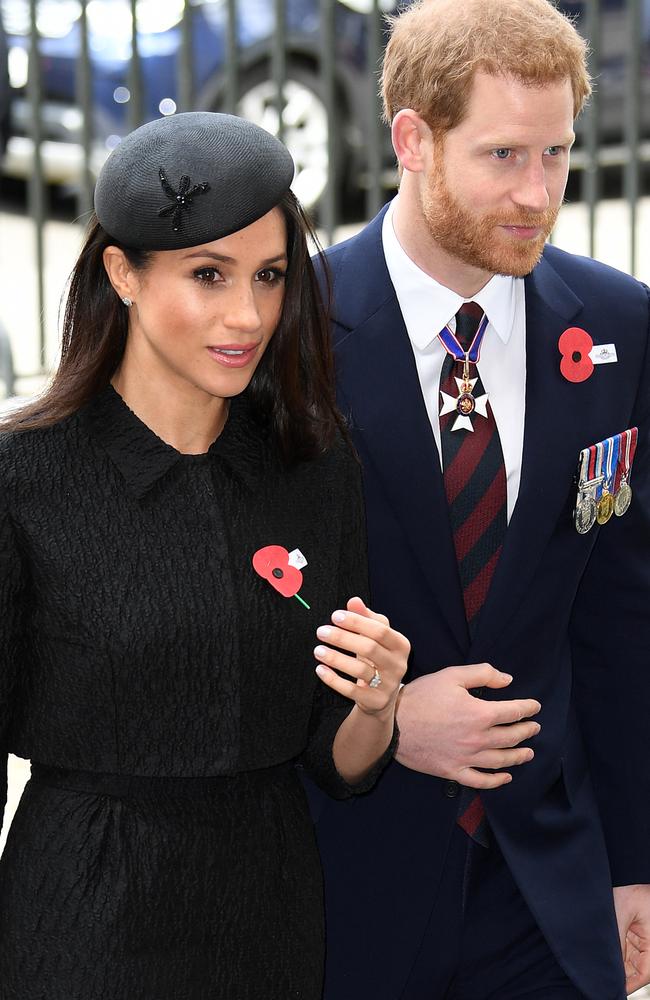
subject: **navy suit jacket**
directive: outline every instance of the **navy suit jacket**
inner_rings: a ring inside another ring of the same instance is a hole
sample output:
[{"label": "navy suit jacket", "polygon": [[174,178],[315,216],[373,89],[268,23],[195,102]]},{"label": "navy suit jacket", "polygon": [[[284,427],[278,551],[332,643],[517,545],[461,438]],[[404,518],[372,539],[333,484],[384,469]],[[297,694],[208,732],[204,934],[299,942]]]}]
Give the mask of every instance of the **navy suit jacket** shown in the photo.
[{"label": "navy suit jacket", "polygon": [[[535,697],[543,704],[533,762],[514,769],[512,785],[482,794],[490,825],[527,902],[556,955],[581,991],[594,1000],[620,997],[621,962],[615,929],[611,885],[650,882],[650,423],[649,292],[641,283],[601,264],[547,247],[540,263],[525,280],[527,340],[526,410],[521,486],[501,555],[473,641],[468,634],[439,460],[402,315],[386,268],[381,239],[383,212],[357,236],[327,252],[333,280],[333,326],[341,408],[348,417],[364,471],[372,601],[413,644],[408,679],[451,665],[487,661],[515,677],[510,687],[484,695],[496,699]],[[409,972],[429,916],[458,806],[447,781],[411,771],[392,761],[372,793],[341,803],[312,796],[325,873],[328,916],[328,996],[336,1000],[396,1000]],[[631,483],[635,497],[627,514],[580,536],[573,523],[579,450],[635,425],[640,429]],[[576,385],[561,376],[558,337],[571,325],[587,329],[596,344],[616,344],[619,362],[596,366],[590,378]]]}]

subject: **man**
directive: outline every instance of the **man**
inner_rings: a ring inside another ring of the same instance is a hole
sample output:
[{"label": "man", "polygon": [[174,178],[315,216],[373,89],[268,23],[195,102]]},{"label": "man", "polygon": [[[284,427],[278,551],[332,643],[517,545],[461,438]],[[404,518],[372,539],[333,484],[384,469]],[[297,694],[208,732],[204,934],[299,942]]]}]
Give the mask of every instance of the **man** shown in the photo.
[{"label": "man", "polygon": [[421,0],[394,19],[383,71],[384,103],[401,172],[399,197],[360,234],[329,252],[340,394],[364,468],[373,599],[413,644],[410,673],[399,704],[399,752],[374,791],[351,804],[318,803],[315,813],[325,872],[328,919],[327,1000],[570,1000],[618,1000],[650,980],[650,386],[648,289],[603,265],[545,246],[564,196],[575,119],[590,91],[583,40],[548,0]]}]

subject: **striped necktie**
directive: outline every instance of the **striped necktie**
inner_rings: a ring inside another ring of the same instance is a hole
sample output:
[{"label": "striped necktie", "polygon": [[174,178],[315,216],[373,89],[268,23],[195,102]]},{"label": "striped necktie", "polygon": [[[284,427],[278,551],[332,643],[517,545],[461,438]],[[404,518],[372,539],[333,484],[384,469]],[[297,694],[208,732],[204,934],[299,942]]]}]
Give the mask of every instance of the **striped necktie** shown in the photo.
[{"label": "striped necktie", "polygon": [[[466,613],[470,634],[474,634],[479,613],[485,600],[494,571],[500,555],[507,524],[506,475],[500,440],[491,406],[487,403],[487,418],[475,412],[472,417],[473,431],[462,429],[451,431],[456,414],[446,413],[440,420],[444,481]],[[456,337],[464,350],[468,350],[484,312],[475,302],[463,304],[456,316]],[[457,398],[459,391],[455,379],[462,376],[463,365],[448,353],[442,367],[440,390]],[[479,376],[473,391],[474,397],[480,397],[484,392]],[[470,365],[472,379],[478,374],[474,365]]]},{"label": "striped necktie", "polygon": [[[451,430],[457,414],[447,413],[440,417],[440,426],[445,489],[467,620],[472,637],[501,551],[507,525],[506,474],[500,440],[493,413],[488,400],[486,418],[476,411],[472,416],[472,431],[465,429]],[[472,838],[485,845],[489,842],[484,810],[480,797],[473,789],[464,788],[461,797],[458,822]],[[484,312],[475,302],[464,304],[456,315],[456,337],[463,350],[468,351]],[[460,394],[455,378],[463,377],[463,364],[447,353],[441,373],[440,390],[454,397]],[[470,378],[479,378],[472,392],[475,398],[485,393],[475,366],[471,365]]]}]

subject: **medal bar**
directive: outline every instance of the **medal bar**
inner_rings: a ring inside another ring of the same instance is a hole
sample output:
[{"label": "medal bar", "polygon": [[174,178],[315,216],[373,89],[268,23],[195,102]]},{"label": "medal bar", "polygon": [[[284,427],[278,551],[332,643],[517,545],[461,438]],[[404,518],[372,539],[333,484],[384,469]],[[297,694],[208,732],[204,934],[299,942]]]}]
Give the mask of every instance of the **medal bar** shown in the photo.
[{"label": "medal bar", "polygon": [[578,485],[574,521],[576,529],[580,534],[585,534],[597,523],[601,525],[607,524],[613,514],[619,517],[624,515],[630,507],[632,496],[629,480],[638,438],[638,429],[635,427],[582,450],[579,457]]}]

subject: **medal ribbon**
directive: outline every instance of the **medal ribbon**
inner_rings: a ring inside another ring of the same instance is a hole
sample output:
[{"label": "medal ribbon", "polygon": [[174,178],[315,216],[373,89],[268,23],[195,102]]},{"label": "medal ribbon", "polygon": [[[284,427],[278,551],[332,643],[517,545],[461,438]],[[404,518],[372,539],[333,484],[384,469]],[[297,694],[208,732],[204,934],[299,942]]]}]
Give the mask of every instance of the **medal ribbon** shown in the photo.
[{"label": "medal ribbon", "polygon": [[605,440],[606,458],[606,477],[605,482],[608,492],[614,493],[614,485],[613,480],[618,463],[618,459],[621,441],[621,434]]},{"label": "medal ribbon", "polygon": [[638,427],[634,427],[627,431],[626,432],[626,447],[624,472],[626,477],[626,482],[629,477],[636,449],[638,437]]},{"label": "medal ribbon", "polygon": [[596,485],[596,491],[595,496],[598,501],[601,497],[603,492],[604,482],[604,468],[606,459],[605,452],[605,448],[606,442],[601,441],[596,444],[596,479],[600,480]]},{"label": "medal ribbon", "polygon": [[459,341],[447,324],[438,335],[440,341],[448,353],[458,361],[469,361],[475,364],[480,360],[480,351],[485,332],[489,323],[488,317],[484,314],[468,351],[464,351]]},{"label": "medal ribbon", "polygon": [[588,450],[589,456],[587,470],[587,480],[592,481],[596,479],[596,469],[597,449],[597,445],[591,445]]},{"label": "medal ribbon", "polygon": [[581,491],[589,478],[589,468],[591,453],[590,447],[581,451],[580,456],[580,467],[578,485],[579,490]]},{"label": "medal ribbon", "polygon": [[638,436],[638,427],[633,427],[620,435],[619,456],[615,479],[615,492],[617,492],[623,479],[628,482],[636,448]]}]

